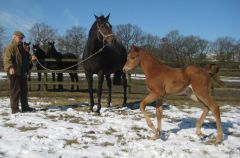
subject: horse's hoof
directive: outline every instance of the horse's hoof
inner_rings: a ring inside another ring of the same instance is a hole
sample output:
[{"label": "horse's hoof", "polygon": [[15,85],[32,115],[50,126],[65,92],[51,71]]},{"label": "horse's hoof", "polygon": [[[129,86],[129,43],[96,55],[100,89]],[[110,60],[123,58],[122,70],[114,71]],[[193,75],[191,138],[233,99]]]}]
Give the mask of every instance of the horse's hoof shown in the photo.
[{"label": "horse's hoof", "polygon": [[201,130],[197,131],[196,130],[196,135],[199,136],[205,135],[200,131]]},{"label": "horse's hoof", "polygon": [[150,138],[152,139],[150,140],[156,140],[160,138],[160,135],[156,134]]},{"label": "horse's hoof", "polygon": [[97,108],[96,113],[100,115],[100,109],[98,109]]},{"label": "horse's hoof", "polygon": [[218,138],[217,136],[214,142],[215,145],[219,144],[223,141],[223,137]]}]

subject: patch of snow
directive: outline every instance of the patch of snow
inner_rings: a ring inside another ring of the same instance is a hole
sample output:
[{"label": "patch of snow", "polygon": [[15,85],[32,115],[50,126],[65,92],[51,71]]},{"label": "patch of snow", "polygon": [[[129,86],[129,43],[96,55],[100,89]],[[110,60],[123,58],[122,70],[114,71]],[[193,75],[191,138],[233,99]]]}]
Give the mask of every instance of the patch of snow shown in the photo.
[{"label": "patch of snow", "polygon": [[[92,158],[101,157],[120,157],[118,158],[139,157],[149,158],[156,157],[180,157],[187,157],[191,158],[204,157],[219,157],[223,158],[232,157],[239,157],[240,153],[240,108],[237,106],[226,105],[221,107],[223,111],[221,115],[224,135],[224,140],[221,144],[217,145],[208,144],[207,141],[216,135],[215,123],[212,123],[213,118],[211,114],[207,117],[203,126],[202,130],[208,137],[204,138],[196,136],[195,131],[195,123],[202,113],[202,109],[186,105],[181,107],[181,109],[176,106],[166,105],[163,113],[161,139],[154,141],[150,140],[152,133],[147,126],[142,114],[139,110],[132,110],[126,107],[122,108],[102,108],[102,112],[100,116],[93,113],[89,113],[83,110],[82,111],[76,110],[70,107],[62,111],[60,108],[55,108],[55,111],[50,110],[31,113],[24,113],[10,114],[9,98],[0,98],[0,157],[32,157],[36,158],[53,157],[88,157]],[[50,104],[45,102],[40,102],[39,98],[30,98],[30,103],[31,107],[40,108],[44,105]],[[149,106],[147,109],[148,113],[154,116],[155,108]],[[156,118],[152,119],[156,125]],[[39,101],[33,101],[34,99]]]}]

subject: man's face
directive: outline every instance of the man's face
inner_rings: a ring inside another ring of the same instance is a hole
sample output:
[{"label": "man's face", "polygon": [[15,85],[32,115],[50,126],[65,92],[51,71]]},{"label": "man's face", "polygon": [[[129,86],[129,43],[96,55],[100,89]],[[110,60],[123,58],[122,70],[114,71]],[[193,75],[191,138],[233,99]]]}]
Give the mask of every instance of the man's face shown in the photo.
[{"label": "man's face", "polygon": [[15,35],[14,36],[14,41],[17,43],[19,43],[23,41],[23,37]]}]

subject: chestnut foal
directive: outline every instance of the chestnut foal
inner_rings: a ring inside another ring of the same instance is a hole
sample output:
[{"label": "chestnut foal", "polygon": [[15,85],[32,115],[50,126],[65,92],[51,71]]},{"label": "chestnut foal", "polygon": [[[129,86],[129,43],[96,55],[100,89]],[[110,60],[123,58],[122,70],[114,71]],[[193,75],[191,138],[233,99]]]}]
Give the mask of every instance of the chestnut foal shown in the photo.
[{"label": "chestnut foal", "polygon": [[[125,65],[123,68],[124,71],[128,71],[132,70],[139,65],[142,69],[146,77],[146,84],[150,92],[149,92],[148,96],[143,99],[140,104],[140,109],[144,116],[146,120],[147,124],[153,131],[154,135],[152,138],[154,140],[158,139],[160,136],[162,113],[163,113],[162,102],[163,97],[167,95],[174,94],[178,94],[187,90],[191,90],[189,94],[190,98],[196,101],[201,102],[204,106],[204,110],[200,118],[196,124],[196,134],[201,136],[201,127],[210,109],[215,118],[217,127],[217,135],[214,143],[217,144],[221,142],[223,138],[222,127],[220,115],[220,110],[217,104],[210,95],[211,77],[209,70],[191,65],[187,66],[183,68],[173,68],[167,65],[160,63],[159,61],[143,48],[132,46]],[[145,110],[146,105],[159,99],[160,103],[156,107],[157,125],[156,129]]]}]

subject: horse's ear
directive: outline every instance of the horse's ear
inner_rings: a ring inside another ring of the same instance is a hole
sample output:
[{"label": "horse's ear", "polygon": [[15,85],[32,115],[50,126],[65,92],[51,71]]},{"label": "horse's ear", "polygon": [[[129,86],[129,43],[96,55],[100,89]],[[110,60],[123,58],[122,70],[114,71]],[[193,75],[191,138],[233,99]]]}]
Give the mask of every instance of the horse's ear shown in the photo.
[{"label": "horse's ear", "polygon": [[53,41],[52,43],[54,46],[55,42],[55,41]]},{"label": "horse's ear", "polygon": [[139,52],[140,48],[134,45],[132,45],[131,48],[131,50],[138,52]]},{"label": "horse's ear", "polygon": [[29,45],[31,45],[31,42],[29,42]]},{"label": "horse's ear", "polygon": [[99,17],[94,14],[96,20],[99,20]]},{"label": "horse's ear", "polygon": [[107,22],[109,20],[110,14],[111,13],[109,13],[106,18]]}]

